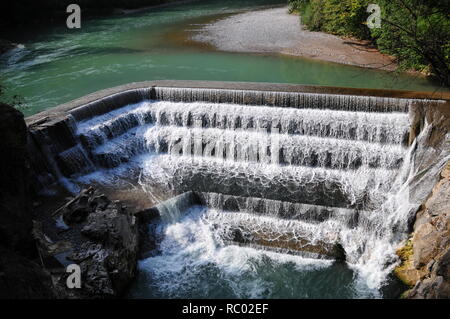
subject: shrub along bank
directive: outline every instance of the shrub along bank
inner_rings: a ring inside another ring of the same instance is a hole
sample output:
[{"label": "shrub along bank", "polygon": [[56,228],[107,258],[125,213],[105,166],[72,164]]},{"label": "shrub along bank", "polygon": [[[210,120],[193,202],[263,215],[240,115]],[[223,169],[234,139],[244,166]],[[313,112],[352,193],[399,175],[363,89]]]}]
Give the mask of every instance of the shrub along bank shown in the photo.
[{"label": "shrub along bank", "polygon": [[[449,17],[450,5],[447,0],[310,0],[289,0],[290,12],[297,12],[301,14],[303,24],[312,31],[321,31],[342,36],[348,36],[372,41],[381,52],[395,56],[401,70],[413,69],[435,76],[444,86],[450,86],[450,21]],[[366,9],[371,2],[379,5],[381,9],[381,28],[370,29],[367,25],[367,19],[370,14]]]}]

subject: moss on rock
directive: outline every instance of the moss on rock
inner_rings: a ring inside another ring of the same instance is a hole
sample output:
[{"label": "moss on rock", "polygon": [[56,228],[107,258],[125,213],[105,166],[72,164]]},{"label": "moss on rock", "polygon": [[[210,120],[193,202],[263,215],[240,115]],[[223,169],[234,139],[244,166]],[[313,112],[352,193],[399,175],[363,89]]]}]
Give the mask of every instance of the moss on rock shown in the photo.
[{"label": "moss on rock", "polygon": [[401,261],[400,265],[395,268],[394,273],[400,280],[410,288],[414,286],[416,282],[420,279],[420,272],[414,267],[413,256],[414,258],[413,251],[413,243],[410,237],[403,246],[396,251],[396,253],[399,257]]}]

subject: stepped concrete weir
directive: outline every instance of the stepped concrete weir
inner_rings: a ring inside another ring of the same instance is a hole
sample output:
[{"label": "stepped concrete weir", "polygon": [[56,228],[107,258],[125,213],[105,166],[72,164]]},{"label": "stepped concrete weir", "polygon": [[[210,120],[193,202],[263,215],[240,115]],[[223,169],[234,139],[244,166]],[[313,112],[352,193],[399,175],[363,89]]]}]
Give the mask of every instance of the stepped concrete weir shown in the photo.
[{"label": "stepped concrete weir", "polygon": [[[214,235],[217,246],[235,244],[316,258],[344,259],[358,269],[372,286],[380,285],[395,263],[392,258],[395,247],[406,236],[415,213],[432,189],[440,170],[450,158],[450,151],[444,142],[448,139],[450,94],[305,86],[263,83],[172,81],[157,81],[130,84],[98,92],[27,118],[29,142],[36,192],[60,184],[73,191],[81,185],[96,183],[111,189],[132,182],[140,187],[143,195],[155,198],[158,205],[146,211],[147,216],[159,216],[162,224],[183,223],[183,216],[194,206],[203,207],[200,219]],[[165,202],[155,194],[180,195]]]}]

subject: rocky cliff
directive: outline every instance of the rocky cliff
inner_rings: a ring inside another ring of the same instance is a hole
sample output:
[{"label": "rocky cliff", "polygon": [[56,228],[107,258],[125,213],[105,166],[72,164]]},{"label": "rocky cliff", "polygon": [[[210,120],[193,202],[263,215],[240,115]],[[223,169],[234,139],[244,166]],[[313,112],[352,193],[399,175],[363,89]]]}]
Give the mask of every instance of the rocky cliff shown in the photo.
[{"label": "rocky cliff", "polygon": [[[23,115],[13,107],[0,103],[0,154],[0,244],[0,298],[114,298],[122,295],[135,274],[139,244],[136,218],[119,202],[113,202],[103,195],[91,188],[85,190],[62,206],[55,214],[48,209],[48,205],[42,205],[38,214],[32,214],[39,209],[32,204],[33,201],[46,201],[32,196],[30,163],[27,144],[29,136]],[[70,264],[77,264],[81,269],[81,288],[68,289],[66,285],[68,274],[65,267]],[[57,224],[64,224],[64,229],[58,229]],[[62,221],[55,220],[62,214]]]},{"label": "rocky cliff", "polygon": [[[411,235],[404,245],[397,252],[401,260],[401,264],[395,270],[396,275],[411,288],[402,295],[406,298],[421,299],[450,298],[450,161],[444,165],[431,192],[416,214],[413,221]],[[412,130],[410,136],[410,144],[423,132],[421,145],[417,145],[416,151],[419,161],[416,178],[420,181],[420,175],[426,175],[428,168],[436,162],[436,154],[444,149],[448,149],[450,126],[450,107],[448,103],[439,106],[433,105],[426,108],[414,105],[411,109],[411,116]]]},{"label": "rocky cliff", "polygon": [[53,292],[49,274],[42,269],[38,261],[38,256],[35,243],[32,234],[32,214],[29,188],[28,169],[29,165],[27,153],[27,130],[23,116],[18,110],[0,102],[0,134],[1,138],[0,149],[0,268],[0,298],[51,298],[55,296]]},{"label": "rocky cliff", "polygon": [[407,242],[398,252],[403,263],[396,270],[396,275],[413,288],[404,293],[404,297],[417,299],[420,298],[450,298],[450,161],[441,174],[441,178],[434,188],[431,195],[428,199],[422,206],[416,217],[414,225],[414,230]]},{"label": "rocky cliff", "polygon": [[70,290],[66,288],[66,274],[59,278],[58,284],[66,293],[69,298],[106,298],[122,296],[130,282],[134,279],[137,263],[139,243],[137,219],[118,201],[112,201],[92,187],[84,190],[76,197],[65,205],[60,211],[62,219],[69,225],[62,237],[64,238],[63,245],[68,253],[66,258],[68,263],[74,263],[81,267],[81,289]]}]

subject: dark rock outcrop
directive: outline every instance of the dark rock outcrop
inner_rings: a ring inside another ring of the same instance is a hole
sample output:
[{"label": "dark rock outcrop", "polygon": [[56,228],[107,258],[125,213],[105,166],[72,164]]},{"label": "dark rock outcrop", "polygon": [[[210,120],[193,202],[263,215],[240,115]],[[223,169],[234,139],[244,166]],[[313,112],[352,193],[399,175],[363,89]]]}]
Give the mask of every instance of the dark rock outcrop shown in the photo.
[{"label": "dark rock outcrop", "polygon": [[101,194],[96,194],[94,188],[92,188],[82,190],[80,194],[72,200],[67,203],[62,209],[62,216],[65,223],[69,224],[80,223],[86,220],[89,214],[98,210],[101,211],[105,210],[111,202],[105,195]]},{"label": "dark rock outcrop", "polygon": [[[107,197],[91,188],[82,191],[80,195],[70,201],[59,210],[65,222],[71,226],[64,230],[62,237],[46,235],[41,222],[33,222],[30,185],[30,168],[27,147],[28,134],[26,125],[22,114],[14,108],[0,103],[0,135],[2,139],[0,146],[0,220],[0,298],[99,298],[117,297],[123,294],[125,289],[134,276],[136,268],[138,248],[138,229],[136,218],[123,206],[117,202],[111,202]],[[69,275],[64,268],[71,263],[77,263],[81,269],[81,289],[67,289],[66,279]],[[54,220],[47,224],[54,225]]]},{"label": "dark rock outcrop", "polygon": [[67,259],[81,267],[81,289],[66,289],[66,279],[68,275],[64,274],[59,280],[59,286],[64,288],[69,298],[109,298],[121,296],[135,275],[139,248],[139,231],[136,217],[127,211],[127,208],[118,202],[112,202],[104,195],[91,188],[84,190],[75,198],[67,203],[61,210],[63,219],[74,226],[69,229],[71,245],[75,249],[68,255]]},{"label": "dark rock outcrop", "polygon": [[32,227],[32,212],[30,202],[28,172],[28,160],[26,147],[27,143],[27,130],[22,113],[5,104],[0,103],[0,134],[1,138],[0,147],[0,266],[0,298],[55,298],[50,276],[41,266],[37,252],[35,242],[31,233]]},{"label": "dark rock outcrop", "polygon": [[28,254],[34,250],[34,243],[31,236],[32,222],[32,218],[29,195],[28,168],[27,152],[26,148],[27,142],[27,130],[22,113],[10,106],[0,103],[0,135],[1,137],[0,150],[0,242],[5,246],[13,250]]},{"label": "dark rock outcrop", "polygon": [[8,249],[2,248],[0,246],[0,299],[47,299],[56,297],[51,279],[49,273],[42,269],[41,265]]}]

